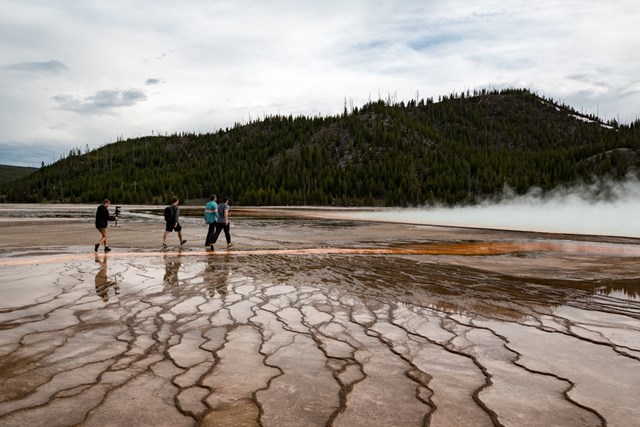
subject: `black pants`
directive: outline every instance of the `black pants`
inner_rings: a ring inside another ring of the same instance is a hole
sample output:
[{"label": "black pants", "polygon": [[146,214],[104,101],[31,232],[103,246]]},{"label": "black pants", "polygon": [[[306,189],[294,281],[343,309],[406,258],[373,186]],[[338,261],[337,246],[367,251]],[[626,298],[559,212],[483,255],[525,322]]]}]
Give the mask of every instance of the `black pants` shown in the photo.
[{"label": "black pants", "polygon": [[230,228],[230,224],[217,223],[216,226],[215,232],[213,238],[213,242],[210,244],[215,244],[219,236],[220,232],[224,230],[224,232],[227,244],[231,243]]},{"label": "black pants", "polygon": [[[213,223],[209,224],[208,228],[208,232],[205,241],[205,246],[207,246],[211,245],[215,241],[214,236],[216,231],[217,225],[216,221]],[[216,238],[217,240],[217,235]]]}]

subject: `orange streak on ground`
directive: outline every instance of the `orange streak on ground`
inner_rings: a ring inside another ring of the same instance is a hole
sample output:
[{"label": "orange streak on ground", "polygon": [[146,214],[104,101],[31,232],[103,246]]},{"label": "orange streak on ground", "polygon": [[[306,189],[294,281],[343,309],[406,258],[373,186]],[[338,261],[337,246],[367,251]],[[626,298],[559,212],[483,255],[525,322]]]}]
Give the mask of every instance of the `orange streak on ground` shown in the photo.
[{"label": "orange streak on ground", "polygon": [[221,251],[214,252],[208,251],[181,251],[125,252],[69,254],[56,256],[41,256],[0,261],[0,266],[15,266],[48,263],[62,263],[72,261],[91,259],[96,256],[112,258],[132,258],[166,256],[197,256],[246,255],[262,256],[269,255],[444,255],[467,256],[486,256],[528,252],[551,252],[580,253],[615,256],[640,256],[640,246],[631,245],[599,244],[576,242],[540,242],[524,241],[522,242],[475,242],[453,243],[436,243],[414,244],[409,246],[376,248],[334,248],[268,249]]}]

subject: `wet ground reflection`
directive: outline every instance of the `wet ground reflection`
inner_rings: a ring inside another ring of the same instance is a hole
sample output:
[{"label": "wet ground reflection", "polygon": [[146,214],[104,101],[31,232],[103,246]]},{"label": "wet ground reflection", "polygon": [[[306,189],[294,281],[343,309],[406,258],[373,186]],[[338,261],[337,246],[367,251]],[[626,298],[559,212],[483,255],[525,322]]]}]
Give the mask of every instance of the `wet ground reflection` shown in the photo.
[{"label": "wet ground reflection", "polygon": [[[132,251],[102,255],[75,253],[1,258],[0,360],[2,383],[0,394],[0,425],[131,425],[132,413],[142,425],[235,425],[293,426],[308,425],[365,426],[416,425],[609,425],[630,426],[640,418],[640,317],[637,267],[640,254],[636,246],[571,242],[500,241],[496,242],[410,243],[387,247],[256,249],[214,253],[194,250],[159,252]],[[547,264],[563,258],[569,266],[560,274]],[[602,274],[615,259],[616,272]]]}]

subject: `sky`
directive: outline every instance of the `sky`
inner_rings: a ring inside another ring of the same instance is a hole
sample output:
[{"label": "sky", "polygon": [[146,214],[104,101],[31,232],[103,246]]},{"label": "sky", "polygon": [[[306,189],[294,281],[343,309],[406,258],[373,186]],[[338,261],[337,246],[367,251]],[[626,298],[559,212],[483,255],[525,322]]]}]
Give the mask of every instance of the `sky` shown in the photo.
[{"label": "sky", "polygon": [[640,117],[640,3],[636,0],[581,1],[459,0],[209,0],[155,1],[93,0],[0,0],[0,164],[37,167],[51,163],[79,147],[83,152],[123,139],[180,132],[206,133],[274,115],[327,116],[380,99],[407,100],[433,98],[467,90],[510,87],[527,88],[540,95],[568,105],[581,112],[628,124]]}]

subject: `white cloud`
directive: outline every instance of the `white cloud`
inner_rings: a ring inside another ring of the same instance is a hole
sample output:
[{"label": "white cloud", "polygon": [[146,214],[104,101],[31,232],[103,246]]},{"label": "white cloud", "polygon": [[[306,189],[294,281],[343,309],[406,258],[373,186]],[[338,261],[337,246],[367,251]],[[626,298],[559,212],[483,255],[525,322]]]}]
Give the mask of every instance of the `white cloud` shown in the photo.
[{"label": "white cloud", "polygon": [[17,64],[10,64],[4,67],[9,70],[13,70],[30,72],[41,73],[55,73],[62,72],[68,70],[65,64],[59,61],[52,60],[44,62],[25,62]]},{"label": "white cloud", "polygon": [[125,107],[130,107],[147,99],[146,95],[142,91],[135,89],[129,90],[103,90],[99,91],[95,94],[84,99],[78,99],[68,95],[57,95],[52,98],[58,103],[58,109],[72,111],[84,114],[97,114],[108,113],[118,108]]},{"label": "white cloud", "polygon": [[483,87],[526,86],[541,94],[605,118],[629,122],[639,117],[640,93],[640,56],[633,54],[640,43],[640,4],[633,0],[602,2],[587,0],[499,1],[495,0],[431,2],[416,0],[368,0],[311,2],[287,0],[205,2],[188,0],[182,2],[114,0],[110,2],[82,1],[0,0],[0,44],[3,53],[0,63],[0,140],[31,147],[41,143],[68,148],[102,145],[119,137],[133,137],[150,134],[152,130],[170,133],[184,131],[207,132],[266,114],[335,114],[341,112],[345,96],[356,105],[391,94],[403,99],[444,95],[450,92]]}]

